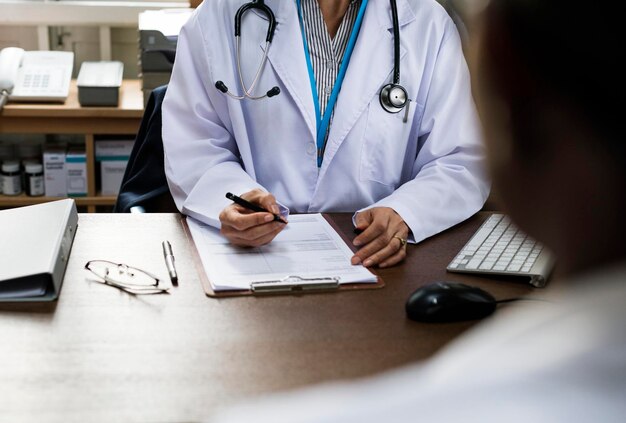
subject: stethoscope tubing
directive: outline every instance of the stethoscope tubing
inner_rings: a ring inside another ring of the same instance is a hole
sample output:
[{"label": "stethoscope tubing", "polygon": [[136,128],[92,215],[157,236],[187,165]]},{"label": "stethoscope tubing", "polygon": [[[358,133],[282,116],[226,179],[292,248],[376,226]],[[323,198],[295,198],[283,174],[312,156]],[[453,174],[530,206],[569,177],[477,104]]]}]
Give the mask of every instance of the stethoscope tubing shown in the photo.
[{"label": "stethoscope tubing", "polygon": [[[258,100],[278,94],[281,91],[276,87],[261,96],[254,96],[252,92],[256,86],[259,80],[268,58],[268,52],[274,36],[276,25],[275,15],[269,6],[265,5],[263,0],[252,0],[252,2],[242,5],[236,12],[234,21],[235,27],[236,64],[240,85],[243,95],[238,95],[231,93],[222,81],[216,81],[216,87],[225,94],[236,100],[242,100],[246,98],[253,100]],[[255,75],[253,82],[249,87],[246,87],[243,77],[243,73],[241,67],[241,20],[246,11],[253,8],[265,14],[268,19],[268,27],[263,57]]]},{"label": "stethoscope tubing", "polygon": [[260,12],[265,14],[269,21],[268,26],[266,37],[266,42],[271,43],[273,39],[275,31],[276,25],[276,21],[275,16],[271,8],[264,4],[264,0],[252,0],[252,2],[247,3],[241,6],[236,13],[235,18],[235,37],[241,36],[241,22],[242,18],[246,11],[251,8],[258,9]]},{"label": "stethoscope tubing", "polygon": [[391,0],[390,4],[392,15],[393,23],[394,45],[394,66],[393,83],[397,85],[400,83],[400,40],[399,21],[397,8],[397,4],[395,0]]},{"label": "stethoscope tubing", "polygon": [[242,99],[246,97],[254,100],[258,100],[267,97],[267,93],[261,96],[253,96],[252,93],[259,79],[263,69],[267,61],[268,52],[272,41],[266,41],[263,58],[259,67],[258,68],[253,81],[249,88],[246,88],[243,78],[243,75],[241,67],[241,60],[240,47],[241,41],[240,36],[236,36],[237,68],[241,87],[244,93],[244,96],[234,96],[238,99]]},{"label": "stethoscope tubing", "polygon": [[[253,100],[258,100],[277,95],[281,90],[277,87],[260,96],[254,96],[252,93],[260,79],[263,70],[268,59],[268,53],[275,32],[276,22],[274,14],[270,7],[264,4],[264,0],[254,0],[241,6],[237,11],[235,16],[236,64],[242,95],[231,93],[222,81],[216,81],[216,87],[225,94],[236,100],[242,100],[246,98]],[[268,28],[266,36],[266,42],[262,60],[257,70],[251,85],[246,87],[241,66],[241,23],[243,15],[251,8],[257,9],[268,17]],[[390,4],[393,22],[394,46],[394,61],[393,82],[382,87],[380,93],[380,103],[384,110],[390,113],[397,113],[407,106],[408,101],[410,105],[406,89],[400,85],[400,35],[398,14],[396,0],[390,0]],[[320,110],[316,110],[318,125],[325,123],[325,116],[321,116]],[[299,16],[301,22],[303,17]],[[310,68],[310,63],[306,63]]]}]

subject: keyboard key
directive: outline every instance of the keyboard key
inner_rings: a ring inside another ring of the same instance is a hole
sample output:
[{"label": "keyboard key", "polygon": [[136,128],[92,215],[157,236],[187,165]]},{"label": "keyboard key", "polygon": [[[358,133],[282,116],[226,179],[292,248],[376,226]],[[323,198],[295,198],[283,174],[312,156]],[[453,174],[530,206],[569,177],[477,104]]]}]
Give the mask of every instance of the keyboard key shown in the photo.
[{"label": "keyboard key", "polygon": [[521,263],[520,265],[515,264],[511,264],[507,269],[507,271],[517,272],[520,271],[521,267]]},{"label": "keyboard key", "polygon": [[468,244],[470,246],[473,248],[474,246],[477,248],[486,240],[489,235],[491,231],[491,228],[482,227],[481,228],[472,238]]},{"label": "keyboard key", "polygon": [[474,258],[465,266],[467,270],[468,269],[473,269],[471,270],[477,269],[480,264],[482,260],[480,259]]}]

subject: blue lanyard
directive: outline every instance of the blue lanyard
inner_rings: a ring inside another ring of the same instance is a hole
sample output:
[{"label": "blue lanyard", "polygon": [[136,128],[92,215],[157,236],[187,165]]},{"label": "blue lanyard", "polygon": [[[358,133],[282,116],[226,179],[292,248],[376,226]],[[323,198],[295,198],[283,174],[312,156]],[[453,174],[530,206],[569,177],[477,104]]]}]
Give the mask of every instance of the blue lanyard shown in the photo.
[{"label": "blue lanyard", "polygon": [[347,45],[339,72],[335,81],[333,89],[325,110],[322,117],[317,90],[316,82],[309,51],[301,9],[301,0],[296,0],[304,47],[306,60],[314,103],[316,115],[316,123],[317,133],[316,137],[317,147],[317,167],[321,168],[326,140],[326,134],[330,123],[330,119],[341,88],[352,52],[354,48],[368,0],[362,0],[362,2]]}]

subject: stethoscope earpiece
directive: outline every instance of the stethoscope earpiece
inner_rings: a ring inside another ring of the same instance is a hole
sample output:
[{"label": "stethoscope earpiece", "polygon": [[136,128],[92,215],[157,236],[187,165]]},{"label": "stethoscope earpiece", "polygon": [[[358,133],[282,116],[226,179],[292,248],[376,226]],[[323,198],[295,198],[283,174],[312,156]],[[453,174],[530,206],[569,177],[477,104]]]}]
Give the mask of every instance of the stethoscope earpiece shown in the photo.
[{"label": "stethoscope earpiece", "polygon": [[380,99],[380,103],[384,110],[390,113],[398,113],[405,107],[408,101],[408,95],[406,90],[402,85],[390,83],[384,86],[381,90],[379,98]]},{"label": "stethoscope earpiece", "polygon": [[277,86],[274,87],[266,93],[267,97],[270,98],[279,94],[280,94],[280,88]]},{"label": "stethoscope earpiece", "polygon": [[215,87],[220,91],[224,93],[227,93],[228,91],[228,87],[220,80],[215,83]]}]

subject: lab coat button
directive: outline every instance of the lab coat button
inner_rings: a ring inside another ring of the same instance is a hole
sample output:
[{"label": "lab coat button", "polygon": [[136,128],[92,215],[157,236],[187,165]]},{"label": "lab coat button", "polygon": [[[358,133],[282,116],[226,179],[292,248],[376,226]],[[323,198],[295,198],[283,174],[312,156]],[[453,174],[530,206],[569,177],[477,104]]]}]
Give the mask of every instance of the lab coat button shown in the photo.
[{"label": "lab coat button", "polygon": [[309,156],[311,156],[315,155],[316,149],[315,145],[313,142],[309,142],[307,145],[306,152]]}]

